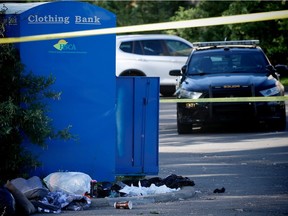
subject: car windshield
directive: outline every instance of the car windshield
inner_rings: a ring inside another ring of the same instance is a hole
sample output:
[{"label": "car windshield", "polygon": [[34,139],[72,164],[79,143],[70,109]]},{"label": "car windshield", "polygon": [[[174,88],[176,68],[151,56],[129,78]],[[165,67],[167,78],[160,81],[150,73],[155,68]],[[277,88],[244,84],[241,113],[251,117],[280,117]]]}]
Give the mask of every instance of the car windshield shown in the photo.
[{"label": "car windshield", "polygon": [[192,75],[205,74],[228,73],[241,73],[262,72],[266,72],[266,66],[269,64],[262,52],[260,52],[257,50],[245,50],[241,51],[229,50],[222,50],[216,51],[214,50],[210,52],[204,51],[198,51],[194,52],[190,60],[188,67],[188,74]]}]

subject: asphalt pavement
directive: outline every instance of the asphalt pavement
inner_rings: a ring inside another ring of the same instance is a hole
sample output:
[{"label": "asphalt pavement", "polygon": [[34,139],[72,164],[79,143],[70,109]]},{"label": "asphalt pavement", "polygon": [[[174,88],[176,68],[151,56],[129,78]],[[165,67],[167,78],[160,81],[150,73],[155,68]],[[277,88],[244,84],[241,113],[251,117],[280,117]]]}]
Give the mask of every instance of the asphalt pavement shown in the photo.
[{"label": "asphalt pavement", "polygon": [[[92,199],[91,207],[87,210],[83,211],[63,211],[61,215],[73,216],[102,215],[166,215],[170,216],[197,215],[209,216],[218,215],[224,216],[237,215],[253,216],[272,215],[288,215],[288,146],[282,146],[284,147],[264,148],[245,151],[234,151],[214,153],[160,153],[161,165],[160,175],[165,175],[172,172],[185,173],[194,166],[192,173],[200,173],[196,176],[191,175],[190,178],[195,179],[195,186],[191,187],[185,187],[179,191],[166,194],[141,197],[121,198],[98,198]],[[115,201],[122,201],[124,200],[131,201],[133,205],[132,209],[115,209],[113,205]],[[275,134],[287,140],[288,132],[280,134]],[[214,193],[215,189],[222,189],[224,187],[226,192],[220,193]],[[187,165],[191,163],[190,167],[185,168],[185,160]],[[182,164],[183,168],[176,168]],[[35,214],[38,215],[46,215],[44,214]]]}]

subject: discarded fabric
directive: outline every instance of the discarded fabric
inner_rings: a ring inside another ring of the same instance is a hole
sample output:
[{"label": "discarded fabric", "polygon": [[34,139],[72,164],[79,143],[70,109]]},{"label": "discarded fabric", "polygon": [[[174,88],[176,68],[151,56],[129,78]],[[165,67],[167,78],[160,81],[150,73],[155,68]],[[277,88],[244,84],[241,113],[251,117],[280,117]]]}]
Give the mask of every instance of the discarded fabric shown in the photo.
[{"label": "discarded fabric", "polygon": [[[152,185],[150,184],[155,184],[157,186],[165,185],[170,188],[180,188],[184,186],[193,186],[195,185],[194,181],[191,180],[187,177],[180,176],[178,175],[172,174],[163,179],[158,177],[156,177],[148,179],[144,179],[140,180],[142,186],[146,187],[150,187]],[[138,183],[138,182],[131,180],[130,180],[123,181],[124,184],[129,185],[134,184],[132,185],[137,185]]]},{"label": "discarded fabric", "polygon": [[60,213],[62,209],[63,210],[69,210],[78,211],[85,210],[89,208],[91,204],[91,200],[88,197],[80,195],[72,194],[67,194],[61,191],[57,191],[53,192],[49,192],[48,195],[41,200],[36,202],[36,201],[32,202],[35,207],[37,207],[39,212],[56,213]]},{"label": "discarded fabric", "polygon": [[[127,194],[121,191],[125,186],[129,186],[124,190],[130,190],[128,189],[131,185],[135,186],[134,191],[130,193],[134,193],[138,194],[135,191],[139,190],[136,186],[138,186],[140,181],[141,187],[143,187],[150,188],[150,192],[152,195],[151,189],[152,191],[154,186],[154,190],[159,191],[163,191],[167,190],[164,188],[177,189],[186,186],[193,186],[195,185],[194,181],[191,180],[187,177],[180,176],[173,174],[172,174],[163,179],[158,177],[156,177],[148,179],[142,179],[140,180],[132,179],[127,180],[119,181],[114,184],[107,182],[98,183],[97,190],[98,198],[111,197],[120,197],[127,196]],[[148,191],[146,190],[138,193],[139,194],[143,193],[144,194]],[[161,187],[156,189],[155,188],[155,187]]]},{"label": "discarded fabric", "polygon": [[220,189],[218,189],[218,188],[213,191],[213,193],[224,193],[225,192],[225,188],[223,187]]},{"label": "discarded fabric", "polygon": [[0,213],[4,215],[14,215],[16,210],[15,207],[15,200],[11,193],[9,192],[7,188],[3,187],[0,187]]},{"label": "discarded fabric", "polygon": [[156,184],[151,184],[151,186],[149,187],[144,187],[142,186],[140,181],[139,180],[138,187],[136,187],[132,184],[131,186],[126,186],[118,192],[125,193],[127,197],[128,196],[143,196],[156,194],[160,194],[173,192],[181,190],[179,189],[181,188],[175,189],[168,188],[166,185],[158,186],[154,185]]},{"label": "discarded fabric", "polygon": [[18,178],[11,180],[11,183],[19,190],[29,199],[41,199],[48,194],[49,190],[43,185],[42,181],[39,177],[35,176],[32,177],[27,180],[23,178]]},{"label": "discarded fabric", "polygon": [[37,210],[27,197],[18,189],[13,185],[11,181],[7,181],[7,183],[3,186],[9,190],[9,191],[13,196],[15,200],[16,206],[16,215],[29,215],[35,213]]}]

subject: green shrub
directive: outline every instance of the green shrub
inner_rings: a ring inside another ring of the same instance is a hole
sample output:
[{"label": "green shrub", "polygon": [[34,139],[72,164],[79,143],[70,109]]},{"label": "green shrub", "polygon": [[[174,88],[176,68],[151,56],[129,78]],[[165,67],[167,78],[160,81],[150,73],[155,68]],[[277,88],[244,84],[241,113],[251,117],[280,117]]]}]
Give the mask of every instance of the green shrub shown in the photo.
[{"label": "green shrub", "polygon": [[280,77],[280,80],[283,85],[287,87],[288,87],[288,77]]}]

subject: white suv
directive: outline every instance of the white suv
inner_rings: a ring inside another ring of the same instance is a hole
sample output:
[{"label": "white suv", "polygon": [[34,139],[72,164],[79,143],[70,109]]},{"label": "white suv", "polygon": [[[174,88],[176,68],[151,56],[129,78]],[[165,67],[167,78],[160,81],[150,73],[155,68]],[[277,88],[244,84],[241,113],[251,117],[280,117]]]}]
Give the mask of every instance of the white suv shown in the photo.
[{"label": "white suv", "polygon": [[161,34],[145,34],[143,35],[122,35],[116,37],[116,76],[139,76],[160,77],[160,93],[164,96],[170,96],[175,93],[176,79],[169,75],[169,71],[176,69],[180,69],[185,63],[192,49],[192,43],[184,39],[177,36]]}]

